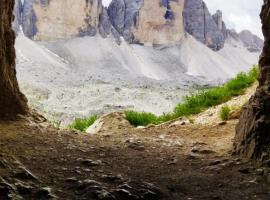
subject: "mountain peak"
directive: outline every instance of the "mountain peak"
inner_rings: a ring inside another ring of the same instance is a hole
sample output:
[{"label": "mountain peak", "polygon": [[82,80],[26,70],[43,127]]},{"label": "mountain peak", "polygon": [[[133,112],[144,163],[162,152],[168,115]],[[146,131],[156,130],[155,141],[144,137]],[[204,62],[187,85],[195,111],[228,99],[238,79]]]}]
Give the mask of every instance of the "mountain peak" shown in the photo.
[{"label": "mountain peak", "polygon": [[223,15],[221,10],[217,10],[215,14],[211,15],[204,0],[153,0],[112,0],[108,8],[104,8],[101,0],[93,0],[89,1],[81,0],[24,0],[23,7],[20,3],[20,0],[16,0],[16,7],[15,11],[16,20],[14,24],[16,30],[21,23],[25,35],[30,38],[36,40],[54,40],[73,37],[94,36],[98,33],[104,38],[111,34],[119,45],[121,36],[129,43],[136,43],[149,46],[164,45],[166,46],[181,43],[186,37],[187,33],[191,35],[197,40],[204,44],[213,50],[218,51],[224,47],[225,42],[229,35],[243,42],[249,51],[260,51],[262,47],[262,40],[249,32],[243,30],[239,35],[228,30],[223,20]]}]

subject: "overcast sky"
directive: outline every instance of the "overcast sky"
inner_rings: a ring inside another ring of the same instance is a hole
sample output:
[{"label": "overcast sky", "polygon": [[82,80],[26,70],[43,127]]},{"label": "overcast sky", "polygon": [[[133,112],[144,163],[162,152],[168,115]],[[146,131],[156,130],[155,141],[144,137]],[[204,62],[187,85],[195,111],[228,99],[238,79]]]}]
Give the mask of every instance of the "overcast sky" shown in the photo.
[{"label": "overcast sky", "polygon": [[[223,12],[223,16],[227,26],[230,28],[235,28],[238,32],[244,29],[247,29],[258,35],[262,37],[261,30],[261,26],[259,16],[260,11],[263,0],[204,0],[206,3],[211,13],[213,13],[218,9],[222,10]],[[107,6],[111,1],[112,0],[103,0],[104,5]]]}]

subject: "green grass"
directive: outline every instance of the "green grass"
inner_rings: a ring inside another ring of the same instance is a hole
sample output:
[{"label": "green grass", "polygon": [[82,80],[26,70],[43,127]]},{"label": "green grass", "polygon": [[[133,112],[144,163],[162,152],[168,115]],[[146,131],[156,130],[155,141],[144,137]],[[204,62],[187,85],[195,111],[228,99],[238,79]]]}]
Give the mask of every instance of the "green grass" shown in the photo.
[{"label": "green grass", "polygon": [[234,96],[238,96],[244,93],[245,89],[246,89],[256,82],[259,73],[257,68],[259,67],[255,66],[247,73],[240,73],[234,78],[229,81],[224,85],[208,89],[201,90],[195,93],[185,97],[184,101],[176,106],[173,112],[159,116],[153,115],[155,114],[150,113],[131,111],[126,111],[125,114],[127,119],[132,125],[137,126],[145,126],[149,124],[159,124],[163,122],[169,121],[177,118],[185,116],[187,117],[191,115],[199,113],[210,107],[214,106],[219,105],[228,101]]},{"label": "green grass", "polygon": [[96,115],[83,119],[78,119],[80,118],[75,119],[75,121],[68,127],[75,130],[79,130],[80,131],[85,132],[87,128],[93,124],[97,119],[97,116]]},{"label": "green grass", "polygon": [[227,121],[228,120],[230,115],[231,109],[229,106],[226,105],[222,107],[219,114],[220,118],[224,121]]}]

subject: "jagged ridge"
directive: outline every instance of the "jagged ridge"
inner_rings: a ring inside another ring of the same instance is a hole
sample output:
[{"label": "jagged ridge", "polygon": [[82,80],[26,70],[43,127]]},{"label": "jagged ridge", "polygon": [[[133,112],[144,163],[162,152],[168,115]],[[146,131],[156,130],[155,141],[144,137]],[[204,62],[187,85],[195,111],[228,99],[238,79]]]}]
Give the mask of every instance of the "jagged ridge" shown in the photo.
[{"label": "jagged ridge", "polygon": [[[198,40],[213,50],[217,51],[223,48],[226,40],[230,37],[242,42],[250,52],[257,52],[261,51],[263,45],[263,41],[249,31],[244,31],[238,34],[234,31],[227,29],[222,16],[222,12],[219,10],[212,16],[203,0],[180,0],[176,1],[164,0],[113,0],[107,9],[102,6],[101,0],[96,0],[86,1],[82,0],[73,2],[74,0],[63,1],[33,0],[25,0],[22,6],[20,0],[16,0],[16,7],[15,12],[16,20],[14,24],[15,29],[18,30],[19,24],[21,24],[24,32],[27,37],[37,40],[51,40],[81,36],[94,36],[99,33],[104,38],[111,34],[113,35],[119,45],[121,35],[128,43],[138,43],[146,45],[170,45],[180,43],[185,37],[186,33],[190,34]],[[76,5],[69,9],[70,5]]]}]

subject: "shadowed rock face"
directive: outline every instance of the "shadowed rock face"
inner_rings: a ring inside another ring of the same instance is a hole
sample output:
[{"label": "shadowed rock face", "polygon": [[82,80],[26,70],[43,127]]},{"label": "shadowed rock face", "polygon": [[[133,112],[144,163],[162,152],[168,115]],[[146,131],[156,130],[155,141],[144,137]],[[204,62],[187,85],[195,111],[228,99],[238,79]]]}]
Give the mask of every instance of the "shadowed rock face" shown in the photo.
[{"label": "shadowed rock face", "polygon": [[22,5],[21,0],[15,0],[14,11],[13,11],[15,18],[12,25],[13,26],[13,30],[17,33],[20,29],[21,21]]},{"label": "shadowed rock face", "polygon": [[113,0],[108,9],[109,16],[112,23],[116,30],[130,43],[139,43],[153,45],[167,45],[174,44],[181,41],[185,35],[182,12],[184,8],[184,0],[140,0],[136,1],[132,0]]},{"label": "shadowed rock face", "polygon": [[44,40],[59,39],[73,36],[96,35],[97,29],[99,22],[99,16],[102,11],[102,5],[101,0],[93,0],[89,1],[81,0],[80,1],[76,0],[26,0],[24,4],[23,13],[23,27],[24,31],[28,37],[34,38],[38,40]]},{"label": "shadowed rock face", "polygon": [[222,14],[220,11],[218,12],[213,16],[212,17],[205,3],[201,0],[186,0],[185,2],[185,6],[183,14],[185,23],[185,30],[194,37],[198,40],[206,45],[210,48],[216,51],[221,49],[225,46],[224,45],[226,39],[226,35],[224,35],[224,31],[226,34],[226,28],[224,23],[223,22],[222,18]]},{"label": "shadowed rock face", "polygon": [[264,0],[264,4],[261,12],[262,28],[265,39],[264,47],[259,63],[260,67],[260,71],[259,86],[254,96],[250,100],[248,104],[244,107],[242,115],[236,129],[235,148],[235,153],[251,158],[260,160],[264,161],[270,159],[270,0]]},{"label": "shadowed rock face", "polygon": [[0,119],[11,118],[15,117],[17,113],[24,114],[28,111],[27,110],[26,98],[20,93],[16,77],[15,62],[15,50],[14,48],[15,34],[12,30],[12,21],[14,17],[13,14],[14,0],[1,0],[0,7],[0,67],[0,90],[1,94],[0,97]]},{"label": "shadowed rock face", "polygon": [[103,37],[107,37],[111,32],[119,41],[119,37],[116,32],[112,26],[108,16],[107,11],[102,5],[102,0],[30,0],[25,0],[23,5],[22,14],[22,25],[24,33],[27,37],[37,40],[54,40],[58,39],[74,37],[79,36],[94,36],[99,32]]}]

